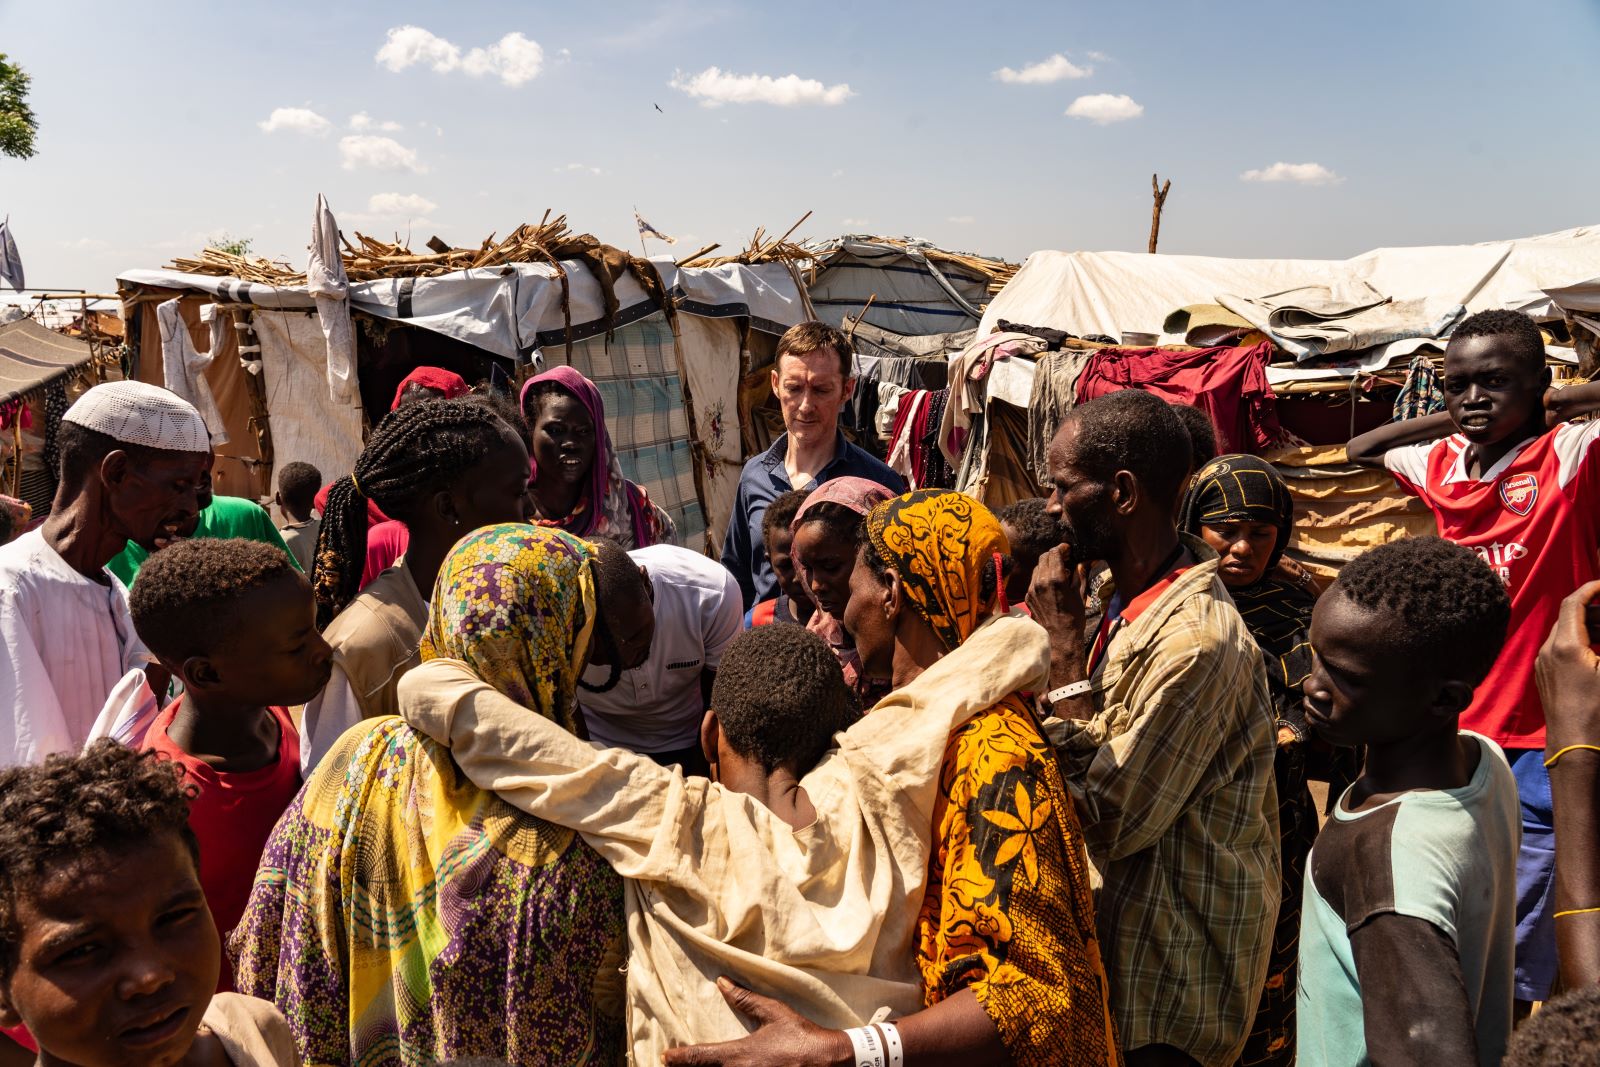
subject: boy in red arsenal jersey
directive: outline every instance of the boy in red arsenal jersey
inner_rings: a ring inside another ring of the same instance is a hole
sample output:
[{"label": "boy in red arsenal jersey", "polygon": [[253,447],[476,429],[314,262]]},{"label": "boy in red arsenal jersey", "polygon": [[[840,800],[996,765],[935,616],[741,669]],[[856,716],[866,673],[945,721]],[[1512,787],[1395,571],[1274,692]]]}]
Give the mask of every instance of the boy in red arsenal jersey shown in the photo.
[{"label": "boy in red arsenal jersey", "polygon": [[1403,489],[1423,500],[1434,514],[1440,535],[1475,551],[1503,579],[1512,601],[1512,616],[1506,644],[1461,720],[1461,727],[1489,737],[1503,748],[1518,780],[1523,826],[1518,878],[1517,998],[1526,1001],[1547,1000],[1556,966],[1551,893],[1554,853],[1549,777],[1543,766],[1545,718],[1533,674],[1535,656],[1558,616],[1561,601],[1573,588],[1600,577],[1600,419],[1574,425],[1564,420],[1600,409],[1600,382],[1553,390],[1539,328],[1525,314],[1495,310],[1471,316],[1454,331],[1443,358],[1446,412],[1381,427],[1350,441],[1346,452],[1353,463],[1389,470]]},{"label": "boy in red arsenal jersey", "polygon": [[[184,693],[154,719],[143,745],[178,764],[198,790],[189,807],[189,824],[199,845],[199,877],[223,944],[242,916],[267,838],[301,786],[298,733],[286,707],[305,703],[327,685],[333,652],[315,628],[315,604],[309,584],[279,547],[241,539],[184,540],[150,557],[129,600],[135,628],[155,656],[184,686]],[[218,991],[232,991],[232,971],[224,954]]]}]

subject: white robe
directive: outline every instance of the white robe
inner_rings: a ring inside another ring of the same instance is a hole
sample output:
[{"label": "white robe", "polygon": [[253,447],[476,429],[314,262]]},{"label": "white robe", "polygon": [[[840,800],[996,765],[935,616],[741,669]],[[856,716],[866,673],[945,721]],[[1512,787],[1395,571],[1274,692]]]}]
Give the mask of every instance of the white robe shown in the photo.
[{"label": "white robe", "polygon": [[521,810],[575,830],[624,877],[630,955],[626,978],[631,1063],[657,1065],[668,1046],[742,1038],[750,1028],[726,1004],[713,981],[726,973],[827,1027],[862,1026],[880,1007],[905,1015],[922,1007],[922,985],[913,942],[926,887],[939,773],[952,729],[1020,689],[1041,689],[1048,683],[1048,636],[1033,620],[1008,615],[986,622],[969,640],[834,739],[836,746],[800,781],[818,814],[812,825],[796,831],[753,798],[626,751],[582,741],[486,686],[461,662],[435,659],[411,670],[398,684],[402,716],[415,728],[448,745],[466,777]]},{"label": "white robe", "polygon": [[89,735],[108,697],[127,673],[147,665],[152,658],[135,633],[124,586],[107,570],[105,586],[79,575],[35,530],[0,548],[0,767],[35,762],[54,752],[78,752]]}]

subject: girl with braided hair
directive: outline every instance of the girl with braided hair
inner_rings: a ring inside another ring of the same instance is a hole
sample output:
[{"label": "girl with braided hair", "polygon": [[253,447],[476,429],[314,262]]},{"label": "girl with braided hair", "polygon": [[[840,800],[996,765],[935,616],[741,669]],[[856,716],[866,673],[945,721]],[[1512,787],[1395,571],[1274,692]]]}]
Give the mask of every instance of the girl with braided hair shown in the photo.
[{"label": "girl with braided hair", "polygon": [[[362,719],[396,712],[395,686],[400,676],[419,662],[418,649],[436,576],[445,557],[458,540],[484,525],[526,521],[527,447],[493,407],[476,398],[417,401],[400,407],[383,418],[350,474],[333,482],[323,514],[313,577],[320,625],[335,654],[333,674],[325,691],[306,706],[302,721],[302,765],[307,774],[347,727]],[[373,504],[408,528],[409,544],[403,557],[364,587],[360,586],[368,539],[367,509]]]}]

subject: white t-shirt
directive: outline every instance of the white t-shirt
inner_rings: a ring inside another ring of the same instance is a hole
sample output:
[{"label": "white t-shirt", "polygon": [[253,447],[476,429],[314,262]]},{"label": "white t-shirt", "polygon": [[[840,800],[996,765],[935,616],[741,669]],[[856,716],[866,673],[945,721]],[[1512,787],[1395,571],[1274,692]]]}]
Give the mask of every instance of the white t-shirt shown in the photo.
[{"label": "white t-shirt", "polygon": [[0,548],[0,767],[30,763],[56,752],[76,751],[83,745],[113,689],[128,672],[146,666],[152,658],[134,631],[124,586],[107,570],[105,586],[79,575],[35,530]]},{"label": "white t-shirt", "polygon": [[[579,702],[592,741],[641,753],[661,753],[695,746],[705,709],[700,683],[703,669],[716,669],[726,648],[742,629],[742,596],[736,579],[719,563],[690,550],[666,543],[630,551],[630,559],[647,569],[654,589],[655,630],[648,660],[641,667],[623,672],[617,686],[602,695],[579,689]],[[612,668],[591,666],[582,677],[588,685],[603,685]]]}]

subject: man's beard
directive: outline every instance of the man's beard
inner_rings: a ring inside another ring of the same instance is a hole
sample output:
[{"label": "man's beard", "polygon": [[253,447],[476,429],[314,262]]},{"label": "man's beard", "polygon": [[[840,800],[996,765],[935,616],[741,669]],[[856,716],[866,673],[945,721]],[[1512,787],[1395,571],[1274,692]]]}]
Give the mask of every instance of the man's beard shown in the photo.
[{"label": "man's beard", "polygon": [[1116,542],[1115,532],[1106,518],[1100,515],[1088,516],[1075,526],[1063,515],[1058,523],[1070,563],[1074,565],[1106,560],[1113,552]]}]

